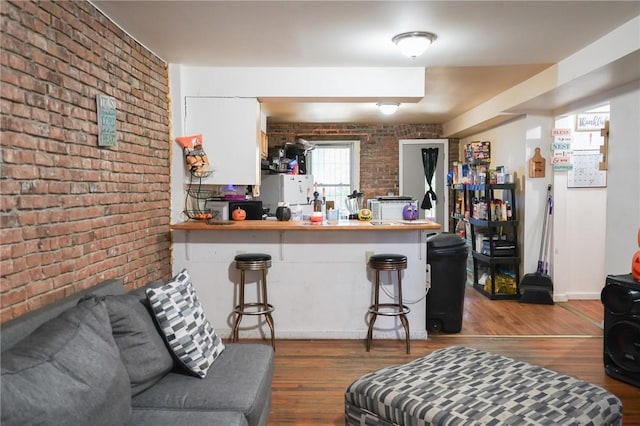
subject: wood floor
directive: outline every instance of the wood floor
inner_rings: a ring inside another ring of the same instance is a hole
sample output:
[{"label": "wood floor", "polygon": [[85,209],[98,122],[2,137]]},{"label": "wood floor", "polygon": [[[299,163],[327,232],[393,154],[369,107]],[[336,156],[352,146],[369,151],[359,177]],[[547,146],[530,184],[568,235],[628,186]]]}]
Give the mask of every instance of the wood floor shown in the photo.
[{"label": "wood floor", "polygon": [[272,388],[273,394],[269,425],[344,425],[344,391],[349,384],[363,374],[391,365],[406,363],[439,348],[458,345],[467,346],[497,353],[567,374],[603,387],[618,396],[624,404],[624,425],[640,425],[640,389],[613,379],[605,374],[602,361],[602,307],[599,301],[574,301],[552,305],[529,305],[511,301],[492,301],[467,287],[462,332],[455,334],[442,334],[430,333],[427,341],[412,340],[411,355],[406,355],[404,341],[386,340],[374,340],[370,353],[365,351],[364,340],[278,340],[276,344],[275,368]]}]

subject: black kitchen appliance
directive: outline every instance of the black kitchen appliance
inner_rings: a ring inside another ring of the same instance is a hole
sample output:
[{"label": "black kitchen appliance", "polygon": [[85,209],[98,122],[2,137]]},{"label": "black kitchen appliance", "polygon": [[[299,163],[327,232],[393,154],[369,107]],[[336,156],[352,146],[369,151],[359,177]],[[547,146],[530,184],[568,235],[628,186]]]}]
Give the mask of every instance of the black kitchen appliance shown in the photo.
[{"label": "black kitchen appliance", "polygon": [[263,206],[262,201],[254,200],[244,200],[242,201],[229,201],[229,211],[228,209],[229,216],[228,220],[232,220],[232,212],[239,207],[246,212],[246,220],[263,220]]}]

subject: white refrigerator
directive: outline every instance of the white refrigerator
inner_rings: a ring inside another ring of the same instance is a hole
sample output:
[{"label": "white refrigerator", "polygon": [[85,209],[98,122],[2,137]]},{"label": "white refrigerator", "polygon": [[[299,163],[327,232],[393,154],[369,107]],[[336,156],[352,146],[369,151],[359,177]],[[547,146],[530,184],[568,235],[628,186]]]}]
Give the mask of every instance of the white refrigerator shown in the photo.
[{"label": "white refrigerator", "polygon": [[262,176],[259,199],[263,201],[263,208],[269,208],[269,213],[274,214],[279,202],[283,202],[291,207],[295,207],[299,205],[305,206],[309,205],[311,200],[313,200],[313,187],[314,183],[312,175],[271,174]]}]

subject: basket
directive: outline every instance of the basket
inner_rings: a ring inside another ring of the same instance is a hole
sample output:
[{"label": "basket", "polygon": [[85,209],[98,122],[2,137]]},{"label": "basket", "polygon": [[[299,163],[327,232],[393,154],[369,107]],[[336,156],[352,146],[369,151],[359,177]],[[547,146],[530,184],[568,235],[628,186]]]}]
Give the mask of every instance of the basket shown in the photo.
[{"label": "basket", "polygon": [[212,214],[209,212],[207,212],[199,210],[185,210],[184,213],[189,219],[194,220],[200,220],[204,221],[212,219]]}]

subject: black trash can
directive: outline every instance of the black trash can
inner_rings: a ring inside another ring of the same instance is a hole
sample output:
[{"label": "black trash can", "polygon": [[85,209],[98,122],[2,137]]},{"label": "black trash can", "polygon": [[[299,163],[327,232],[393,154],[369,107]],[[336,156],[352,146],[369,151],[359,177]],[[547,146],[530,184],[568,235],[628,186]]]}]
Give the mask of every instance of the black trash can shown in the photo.
[{"label": "black trash can", "polygon": [[427,237],[427,263],[430,268],[431,285],[426,298],[426,329],[433,332],[440,331],[448,333],[457,333],[461,331],[463,315],[464,297],[466,282],[466,265],[468,250],[465,240],[456,234],[444,232]]}]

